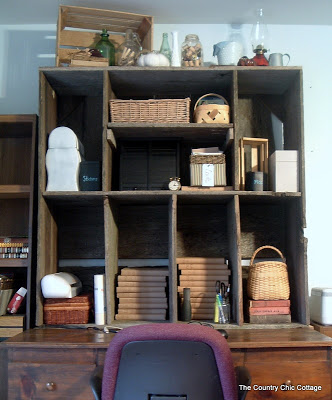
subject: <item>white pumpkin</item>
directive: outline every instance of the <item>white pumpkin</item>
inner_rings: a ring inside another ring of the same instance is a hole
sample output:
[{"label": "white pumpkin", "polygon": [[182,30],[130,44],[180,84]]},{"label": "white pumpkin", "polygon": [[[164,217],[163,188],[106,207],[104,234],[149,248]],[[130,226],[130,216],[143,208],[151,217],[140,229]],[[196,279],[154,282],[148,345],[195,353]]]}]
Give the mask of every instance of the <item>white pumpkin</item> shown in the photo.
[{"label": "white pumpkin", "polygon": [[146,54],[142,54],[138,59],[137,64],[139,66],[145,66],[149,67],[162,66],[170,66],[170,62],[166,56],[158,52],[154,51],[151,52]]}]

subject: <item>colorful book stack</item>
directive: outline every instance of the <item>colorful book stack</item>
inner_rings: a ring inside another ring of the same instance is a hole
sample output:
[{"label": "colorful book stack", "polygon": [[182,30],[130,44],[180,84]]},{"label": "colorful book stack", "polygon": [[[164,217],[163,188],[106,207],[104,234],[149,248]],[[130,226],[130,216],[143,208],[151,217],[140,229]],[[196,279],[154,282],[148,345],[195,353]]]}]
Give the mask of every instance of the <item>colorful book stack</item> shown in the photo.
[{"label": "colorful book stack", "polygon": [[228,285],[231,272],[225,262],[225,258],[186,257],[182,258],[177,258],[178,269],[180,274],[179,279],[180,284],[178,287],[178,291],[182,302],[183,288],[190,288],[190,292],[192,315],[192,319],[196,319],[213,320],[216,294],[216,281],[218,280],[226,285]]},{"label": "colorful book stack", "polygon": [[258,324],[260,323],[264,324],[285,323],[291,323],[290,300],[249,300],[249,322]]},{"label": "colorful book stack", "polygon": [[119,301],[118,308],[118,312],[115,317],[116,320],[136,320],[159,321],[166,320],[167,300],[166,291],[168,271],[167,267],[124,267],[118,277],[118,284],[116,289],[117,297]]},{"label": "colorful book stack", "polygon": [[0,259],[17,259],[28,258],[28,254],[29,250],[28,245],[28,238],[0,238]]}]

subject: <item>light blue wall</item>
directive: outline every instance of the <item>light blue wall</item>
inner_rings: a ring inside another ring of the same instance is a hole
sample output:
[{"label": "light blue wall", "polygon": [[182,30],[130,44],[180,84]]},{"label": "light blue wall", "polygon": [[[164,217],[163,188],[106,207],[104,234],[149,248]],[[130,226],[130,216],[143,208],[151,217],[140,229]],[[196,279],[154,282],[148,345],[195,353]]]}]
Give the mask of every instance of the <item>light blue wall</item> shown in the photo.
[{"label": "light blue wall", "polygon": [[[304,108],[307,210],[307,227],[305,234],[309,240],[308,251],[309,286],[332,287],[332,269],[329,251],[332,246],[329,233],[332,226],[332,217],[330,202],[332,198],[330,166],[329,162],[332,145],[331,113],[332,107],[332,81],[331,76],[332,54],[329,50],[332,33],[332,26],[292,26],[270,25],[269,29],[270,33],[270,48],[272,52],[290,53],[291,57],[290,65],[302,66],[304,73]],[[38,66],[54,66],[54,59],[56,36],[56,25],[32,25],[18,26],[0,25],[0,114],[38,113]],[[178,30],[180,43],[184,40],[184,36],[189,33],[198,33],[205,52],[205,62],[216,62],[212,56],[212,45],[220,41],[227,40],[230,30],[229,25],[154,25],[154,48],[159,49],[163,32]],[[240,28],[247,55],[252,56],[249,52],[250,46],[248,39],[250,35],[250,25],[245,25]]]}]

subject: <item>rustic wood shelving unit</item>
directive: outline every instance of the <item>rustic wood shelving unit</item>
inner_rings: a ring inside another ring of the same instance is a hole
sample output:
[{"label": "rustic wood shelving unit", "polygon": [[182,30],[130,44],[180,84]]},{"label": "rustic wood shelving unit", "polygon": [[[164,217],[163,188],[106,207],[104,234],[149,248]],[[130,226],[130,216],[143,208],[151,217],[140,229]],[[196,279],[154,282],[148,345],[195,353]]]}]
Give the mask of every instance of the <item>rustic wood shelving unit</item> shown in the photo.
[{"label": "rustic wood shelving unit", "polygon": [[[115,286],[119,271],[118,259],[138,258],[153,259],[168,259],[169,277],[168,299],[169,303],[168,321],[178,322],[177,285],[178,276],[176,257],[186,256],[227,257],[232,273],[232,327],[241,327],[245,324],[243,306],[245,296],[241,262],[242,258],[250,258],[257,247],[268,244],[278,247],[287,258],[291,288],[292,320],[295,324],[309,325],[307,284],[306,241],[303,235],[305,215],[302,82],[302,69],[298,67],[265,67],[166,68],[111,67],[107,68],[42,68],[40,72],[39,191],[37,287],[43,276],[60,270],[60,260],[88,259],[90,267],[61,268],[76,273],[86,287],[91,289],[93,274],[105,272],[107,292],[107,324],[113,324],[116,311]],[[117,165],[116,160],[118,140],[131,138],[151,139],[160,137],[179,139],[181,149],[180,174],[182,184],[189,186],[189,155],[191,147],[218,146],[226,151],[227,182],[234,190],[221,192],[197,191],[176,192],[162,191],[119,191],[116,182]],[[300,191],[295,193],[249,192],[239,190],[239,163],[238,144],[241,137],[264,137],[272,140],[271,111],[283,122],[285,149],[299,151]],[[176,124],[123,124],[110,122],[108,100],[115,97],[123,99],[176,98],[192,97],[192,106],[200,96],[210,92],[219,93],[227,99],[231,112],[231,123],[226,125]],[[48,134],[59,125],[67,126],[74,130],[85,147],[85,160],[102,162],[102,192],[46,192],[46,176],[45,161]],[[43,325],[42,295],[38,290],[36,325]],[[100,267],[100,263],[93,260],[104,261],[104,267]]]}]

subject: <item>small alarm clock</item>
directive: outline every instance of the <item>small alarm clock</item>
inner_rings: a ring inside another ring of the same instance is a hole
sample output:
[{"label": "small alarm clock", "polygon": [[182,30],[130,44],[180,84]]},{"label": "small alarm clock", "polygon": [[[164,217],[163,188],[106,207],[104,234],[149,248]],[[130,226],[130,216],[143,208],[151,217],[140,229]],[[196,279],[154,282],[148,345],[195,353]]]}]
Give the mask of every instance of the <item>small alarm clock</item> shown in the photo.
[{"label": "small alarm clock", "polygon": [[171,177],[170,180],[169,185],[168,183],[169,190],[176,191],[180,190],[181,188],[180,178],[178,177]]}]

